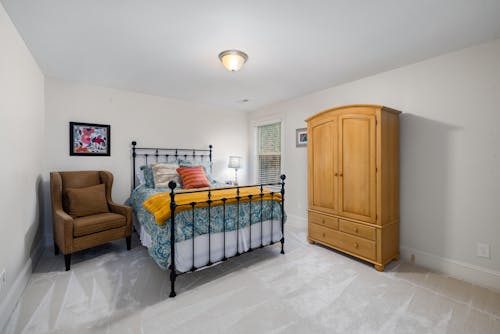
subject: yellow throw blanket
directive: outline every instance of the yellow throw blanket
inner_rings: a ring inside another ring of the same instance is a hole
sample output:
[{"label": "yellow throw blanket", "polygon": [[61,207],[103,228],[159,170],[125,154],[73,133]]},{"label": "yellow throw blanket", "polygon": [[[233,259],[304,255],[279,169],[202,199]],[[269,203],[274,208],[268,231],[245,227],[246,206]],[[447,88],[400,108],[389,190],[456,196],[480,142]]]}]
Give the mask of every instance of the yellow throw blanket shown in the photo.
[{"label": "yellow throw blanket", "polygon": [[[151,196],[142,204],[149,212],[155,216],[156,222],[159,225],[163,225],[168,218],[170,218],[171,213],[170,208],[170,192],[163,192]],[[175,199],[176,204],[181,206],[176,208],[176,212],[192,209],[190,205],[183,205],[195,202],[202,202],[196,204],[196,208],[207,207],[208,191],[190,193],[188,192],[184,193],[181,191],[176,192]],[[220,190],[214,189],[211,192],[212,206],[217,205],[222,205],[222,199],[227,198],[226,204],[236,203],[236,188]],[[253,187],[249,188],[240,188],[240,202],[248,202],[249,200],[248,196],[253,194],[252,202],[260,200],[260,187]],[[274,200],[281,201],[281,194],[277,191],[271,196],[269,188],[264,190],[263,200]]]}]

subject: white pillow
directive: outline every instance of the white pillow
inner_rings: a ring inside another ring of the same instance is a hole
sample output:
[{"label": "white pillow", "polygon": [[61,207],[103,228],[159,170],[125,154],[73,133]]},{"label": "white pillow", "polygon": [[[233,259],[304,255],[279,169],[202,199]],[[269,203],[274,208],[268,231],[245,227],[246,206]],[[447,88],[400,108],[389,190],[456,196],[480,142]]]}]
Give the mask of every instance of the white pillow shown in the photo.
[{"label": "white pillow", "polygon": [[180,186],[180,179],[178,174],[176,170],[180,166],[177,164],[170,164],[160,163],[158,164],[153,164],[152,167],[153,174],[155,185],[155,189],[163,189],[168,188],[168,184],[171,180],[177,183],[177,186]]}]

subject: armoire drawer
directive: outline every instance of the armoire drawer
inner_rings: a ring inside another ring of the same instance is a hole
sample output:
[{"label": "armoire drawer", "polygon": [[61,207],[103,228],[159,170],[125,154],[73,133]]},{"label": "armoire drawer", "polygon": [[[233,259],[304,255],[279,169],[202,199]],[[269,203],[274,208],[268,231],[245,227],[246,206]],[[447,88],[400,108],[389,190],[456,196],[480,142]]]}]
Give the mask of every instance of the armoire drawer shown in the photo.
[{"label": "armoire drawer", "polygon": [[340,231],[360,237],[371,240],[375,240],[376,234],[376,229],[372,227],[352,222],[340,219],[339,222],[339,227]]},{"label": "armoire drawer", "polygon": [[376,256],[376,245],[374,241],[367,240],[362,238],[356,237],[345,233],[339,232],[337,239],[334,243],[340,247],[345,250],[364,257],[368,259],[375,260]]},{"label": "armoire drawer", "polygon": [[310,224],[308,225],[309,237],[318,241],[321,241],[333,245],[337,244],[334,242],[339,239],[338,238],[340,232],[315,224]]},{"label": "armoire drawer", "polygon": [[333,247],[361,256],[368,259],[375,260],[376,249],[375,242],[330,229],[316,224],[309,224],[309,237],[314,240],[328,244]]},{"label": "armoire drawer", "polygon": [[339,228],[338,218],[333,217],[313,212],[309,211],[308,214],[309,223],[312,223],[324,226],[333,229],[338,230]]}]

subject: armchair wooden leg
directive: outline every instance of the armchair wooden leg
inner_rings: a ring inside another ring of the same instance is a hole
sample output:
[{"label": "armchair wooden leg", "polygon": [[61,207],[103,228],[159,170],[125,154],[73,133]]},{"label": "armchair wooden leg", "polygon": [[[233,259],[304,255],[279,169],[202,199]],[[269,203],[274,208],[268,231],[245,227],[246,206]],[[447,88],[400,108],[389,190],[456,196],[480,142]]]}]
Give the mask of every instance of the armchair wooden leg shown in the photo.
[{"label": "armchair wooden leg", "polygon": [[59,255],[59,248],[54,240],[54,252],[56,256]]},{"label": "armchair wooden leg", "polygon": [[131,236],[127,236],[126,239],[127,250],[130,250],[131,248]]},{"label": "armchair wooden leg", "polygon": [[65,254],[64,256],[66,271],[69,271],[70,270],[71,260],[71,254]]}]

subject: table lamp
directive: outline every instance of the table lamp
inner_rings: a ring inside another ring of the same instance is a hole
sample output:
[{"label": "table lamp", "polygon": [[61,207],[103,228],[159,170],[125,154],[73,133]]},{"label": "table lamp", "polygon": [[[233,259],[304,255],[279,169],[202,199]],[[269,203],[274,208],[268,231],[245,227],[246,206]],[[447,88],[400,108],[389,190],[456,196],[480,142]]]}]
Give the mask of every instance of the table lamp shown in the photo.
[{"label": "table lamp", "polygon": [[228,168],[232,168],[235,169],[235,176],[234,185],[238,185],[237,174],[238,169],[242,168],[241,167],[241,161],[242,157],[240,156],[231,156],[229,157]]}]

